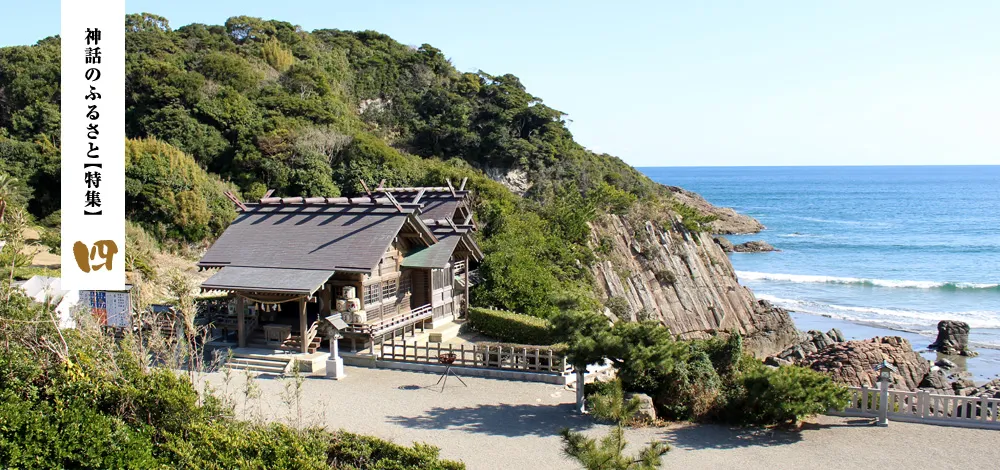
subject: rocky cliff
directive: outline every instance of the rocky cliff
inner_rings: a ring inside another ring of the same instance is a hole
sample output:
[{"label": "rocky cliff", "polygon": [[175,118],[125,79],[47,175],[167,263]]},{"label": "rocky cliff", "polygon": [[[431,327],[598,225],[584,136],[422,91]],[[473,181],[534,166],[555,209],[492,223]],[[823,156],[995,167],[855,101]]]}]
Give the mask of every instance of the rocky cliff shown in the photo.
[{"label": "rocky cliff", "polygon": [[800,335],[786,311],[757,300],[749,289],[740,285],[728,258],[709,233],[688,231],[676,218],[662,226],[642,217],[632,216],[605,215],[592,224],[592,241],[600,258],[592,267],[598,291],[611,307],[606,313],[625,316],[625,320],[659,319],[681,338],[705,338],[716,332],[738,332],[744,335],[746,348],[759,357],[773,355],[800,341]]},{"label": "rocky cliff", "polygon": [[678,187],[664,185],[670,192],[674,200],[696,209],[703,214],[715,216],[716,220],[709,223],[712,232],[718,234],[742,234],[757,233],[765,229],[764,225],[752,217],[739,213],[732,208],[715,206],[696,193]]}]

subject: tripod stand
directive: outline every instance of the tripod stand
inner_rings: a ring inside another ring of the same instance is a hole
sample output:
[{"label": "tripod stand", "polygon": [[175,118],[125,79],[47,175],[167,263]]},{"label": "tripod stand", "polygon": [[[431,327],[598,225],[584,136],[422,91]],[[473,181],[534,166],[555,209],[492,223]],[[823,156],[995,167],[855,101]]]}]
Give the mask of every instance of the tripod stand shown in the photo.
[{"label": "tripod stand", "polygon": [[446,365],[446,369],[435,385],[441,384],[441,392],[442,394],[446,386],[448,376],[451,375],[458,379],[466,388],[468,386],[457,373],[452,371],[452,365],[458,357],[453,353],[448,354],[443,354],[439,356],[439,362]]}]

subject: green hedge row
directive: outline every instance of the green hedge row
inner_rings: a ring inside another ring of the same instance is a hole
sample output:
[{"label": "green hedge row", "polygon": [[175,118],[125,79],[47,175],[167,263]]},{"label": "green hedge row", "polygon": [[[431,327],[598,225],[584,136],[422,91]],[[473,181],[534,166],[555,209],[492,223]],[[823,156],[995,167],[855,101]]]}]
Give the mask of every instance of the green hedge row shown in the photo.
[{"label": "green hedge row", "polygon": [[468,319],[471,325],[478,332],[502,342],[513,343],[525,345],[550,345],[555,342],[551,335],[549,322],[545,319],[507,311],[473,307],[469,309]]}]

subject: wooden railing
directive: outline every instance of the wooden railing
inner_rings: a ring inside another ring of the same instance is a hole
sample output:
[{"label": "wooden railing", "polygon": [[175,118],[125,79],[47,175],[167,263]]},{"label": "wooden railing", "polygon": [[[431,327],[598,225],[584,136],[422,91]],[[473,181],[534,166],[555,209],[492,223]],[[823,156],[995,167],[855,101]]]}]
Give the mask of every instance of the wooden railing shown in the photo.
[{"label": "wooden railing", "polygon": [[[924,391],[913,391],[889,390],[886,406],[887,417],[891,420],[910,422],[919,422],[950,426],[1000,429],[1000,398],[984,398],[934,394]],[[852,398],[844,411],[834,410],[831,414],[877,417],[882,405],[879,390],[865,387],[848,387]]]},{"label": "wooden railing", "polygon": [[349,325],[349,332],[365,334],[373,336],[381,335],[391,330],[432,317],[433,309],[431,305],[427,304],[412,310],[406,314],[384,319],[368,324],[353,323]]},{"label": "wooden railing", "polygon": [[455,354],[456,358],[454,366],[526,371],[546,373],[568,374],[573,370],[566,362],[565,356],[556,352],[553,348],[541,346],[509,346],[466,344],[457,345],[440,343],[387,341],[381,344],[381,359],[386,360],[421,363],[440,364],[439,357],[444,354]]},{"label": "wooden railing", "polygon": [[305,341],[304,343],[308,345],[311,344],[316,337],[318,331],[319,321],[314,321],[307,330],[305,337]]}]

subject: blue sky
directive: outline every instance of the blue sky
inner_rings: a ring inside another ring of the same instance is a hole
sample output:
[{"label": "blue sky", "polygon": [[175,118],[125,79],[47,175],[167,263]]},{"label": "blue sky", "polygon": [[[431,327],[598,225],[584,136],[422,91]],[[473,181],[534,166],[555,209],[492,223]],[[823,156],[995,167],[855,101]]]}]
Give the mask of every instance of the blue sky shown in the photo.
[{"label": "blue sky", "polygon": [[[128,12],[146,11],[167,16],[174,28],[194,22],[222,24],[228,17],[243,14],[287,21],[312,29],[378,30],[406,44],[428,43],[444,51],[460,70],[516,74],[532,93],[568,115],[576,140],[596,151],[612,153],[637,166],[720,165],[1000,164],[1000,2],[968,0],[961,2],[922,1],[616,2],[512,0],[487,4],[465,1],[291,1],[127,0]],[[59,31],[58,1],[38,0],[25,4],[7,5],[0,21],[0,45],[27,44]]]}]

